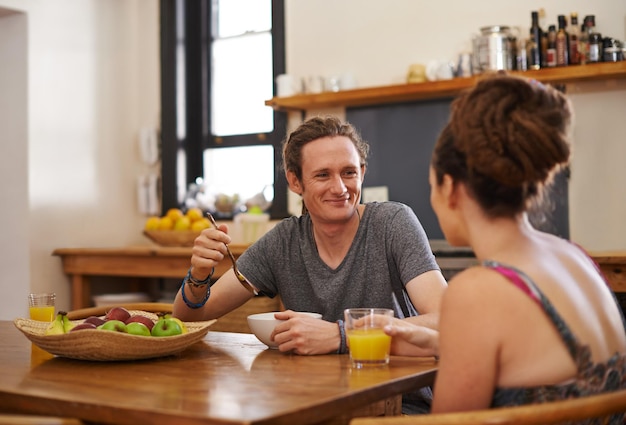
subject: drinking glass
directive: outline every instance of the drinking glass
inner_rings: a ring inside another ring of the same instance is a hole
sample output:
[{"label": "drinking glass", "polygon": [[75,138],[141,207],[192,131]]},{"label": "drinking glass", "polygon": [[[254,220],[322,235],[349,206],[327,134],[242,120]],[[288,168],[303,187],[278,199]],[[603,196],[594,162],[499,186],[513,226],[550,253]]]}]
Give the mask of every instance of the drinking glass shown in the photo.
[{"label": "drinking glass", "polygon": [[370,367],[379,367],[386,366],[389,362],[391,342],[391,337],[385,334],[383,328],[387,325],[391,324],[394,316],[393,310],[381,308],[349,308],[344,311],[346,333],[352,367],[359,369]]},{"label": "drinking glass", "polygon": [[55,293],[31,293],[28,298],[29,302],[29,306],[30,318],[33,320],[50,322],[54,319],[55,311]]}]

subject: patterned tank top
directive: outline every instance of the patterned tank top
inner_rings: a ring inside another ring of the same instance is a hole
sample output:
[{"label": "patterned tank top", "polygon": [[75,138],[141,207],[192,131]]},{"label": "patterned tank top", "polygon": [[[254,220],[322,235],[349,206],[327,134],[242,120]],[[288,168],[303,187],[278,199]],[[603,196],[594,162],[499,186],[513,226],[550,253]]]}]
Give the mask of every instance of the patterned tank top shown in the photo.
[{"label": "patterned tank top", "polygon": [[[585,396],[622,389],[626,389],[626,355],[618,353],[614,354],[607,362],[595,364],[592,360],[590,347],[586,345],[581,345],[551,303],[528,276],[518,269],[496,262],[487,260],[481,264],[500,273],[540,305],[546,314],[556,327],[571,356],[576,363],[578,372],[574,379],[564,384],[529,387],[500,387],[496,388],[492,402],[492,407],[511,406],[545,402]],[[605,421],[594,419],[577,423],[588,424],[603,424],[620,425],[624,424],[625,414],[621,413],[612,416]],[[622,320],[626,329],[626,321],[622,312]]]}]

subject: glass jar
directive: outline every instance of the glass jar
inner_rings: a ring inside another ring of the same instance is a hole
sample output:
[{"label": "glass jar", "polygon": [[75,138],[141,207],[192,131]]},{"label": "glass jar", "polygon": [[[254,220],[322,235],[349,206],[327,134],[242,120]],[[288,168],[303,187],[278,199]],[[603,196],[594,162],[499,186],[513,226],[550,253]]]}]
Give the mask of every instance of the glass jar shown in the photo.
[{"label": "glass jar", "polygon": [[606,37],[603,41],[603,62],[617,62],[623,60],[623,47],[622,43],[618,40],[612,38]]}]

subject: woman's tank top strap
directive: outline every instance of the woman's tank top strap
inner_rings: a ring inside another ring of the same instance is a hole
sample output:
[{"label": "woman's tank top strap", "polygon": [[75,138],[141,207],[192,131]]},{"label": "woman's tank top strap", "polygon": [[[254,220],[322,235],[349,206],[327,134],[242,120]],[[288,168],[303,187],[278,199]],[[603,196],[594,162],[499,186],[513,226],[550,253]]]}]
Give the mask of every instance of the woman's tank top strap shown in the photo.
[{"label": "woman's tank top strap", "polygon": [[572,358],[576,361],[579,345],[577,340],[567,325],[551,303],[540,290],[528,275],[518,269],[490,260],[483,260],[482,265],[499,273],[505,277],[511,282],[539,304],[556,327]]}]

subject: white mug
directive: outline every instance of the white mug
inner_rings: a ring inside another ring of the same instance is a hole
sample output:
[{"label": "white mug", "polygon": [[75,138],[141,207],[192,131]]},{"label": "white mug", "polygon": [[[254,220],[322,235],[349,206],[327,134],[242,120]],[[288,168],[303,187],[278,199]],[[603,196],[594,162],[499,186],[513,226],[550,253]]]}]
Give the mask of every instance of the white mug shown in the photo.
[{"label": "white mug", "polygon": [[277,96],[280,97],[292,96],[301,93],[302,89],[302,85],[301,80],[292,75],[286,74],[281,74],[276,77],[276,88]]},{"label": "white mug", "polygon": [[311,94],[320,93],[324,91],[324,81],[323,77],[319,76],[308,76],[305,81],[305,92]]}]

